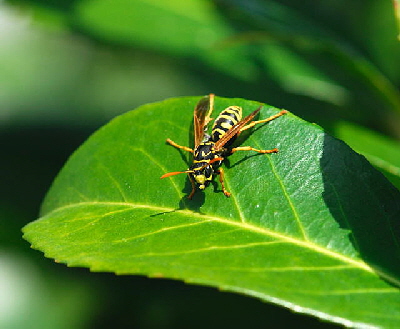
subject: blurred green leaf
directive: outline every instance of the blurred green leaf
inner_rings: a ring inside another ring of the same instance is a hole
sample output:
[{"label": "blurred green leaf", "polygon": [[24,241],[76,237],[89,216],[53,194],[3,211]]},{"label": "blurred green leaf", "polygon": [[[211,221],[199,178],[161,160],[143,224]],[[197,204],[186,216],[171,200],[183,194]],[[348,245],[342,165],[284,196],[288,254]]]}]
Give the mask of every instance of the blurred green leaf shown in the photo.
[{"label": "blurred green leaf", "polygon": [[[369,4],[361,1],[354,1],[350,4],[346,1],[308,1],[300,3],[295,1],[232,0],[217,0],[229,17],[238,20],[250,30],[258,31],[258,33],[251,32],[244,36],[240,36],[241,42],[261,42],[281,45],[280,51],[283,56],[271,61],[270,46],[264,48],[264,57],[268,68],[266,72],[272,71],[276,80],[289,92],[302,94],[332,102],[338,105],[354,108],[374,117],[374,102],[383,103],[386,109],[400,113],[400,94],[394,80],[399,78],[400,68],[398,59],[400,55],[400,45],[392,40],[388,45],[383,43],[385,34],[373,31],[375,36],[374,42],[386,49],[384,63],[380,62],[369,53],[377,51],[375,47],[368,52],[363,50],[360,44],[364,38],[364,32],[357,31],[359,37],[354,37],[354,28],[359,28],[374,14],[383,10],[373,2]],[[298,69],[290,70],[291,62],[287,65],[286,58],[302,57],[301,61],[297,60]],[[391,16],[390,7],[386,6],[386,19]],[[395,31],[395,24],[389,24],[388,30]],[[370,47],[374,45],[368,37],[369,44],[364,47]],[[299,82],[303,74],[303,84]],[[353,23],[356,18],[359,25]],[[374,25],[376,30],[381,26]],[[341,96],[335,99],[337,93]]]},{"label": "blurred green leaf", "polygon": [[386,175],[396,187],[400,189],[400,143],[389,138],[365,128],[346,122],[340,122],[335,125],[334,133],[337,137],[345,141],[356,151],[364,155],[372,164]]},{"label": "blurred green leaf", "polygon": [[339,84],[332,78],[316,67],[304,57],[297,54],[288,48],[278,44],[271,43],[263,46],[263,52],[262,59],[270,76],[276,81],[288,92],[295,94],[307,96],[339,106],[345,106],[351,97],[350,91]]},{"label": "blurred green leaf", "polygon": [[12,252],[8,249],[1,249],[0,258],[0,285],[1,289],[0,310],[0,327],[6,329],[30,328],[35,329],[53,329],[86,328],[97,305],[94,297],[96,293],[94,289],[84,284],[82,280],[75,280],[70,277],[59,272],[57,274],[49,272],[44,274],[34,261],[18,252]]},{"label": "blurred green leaf", "polygon": [[59,33],[52,32],[25,24],[28,18],[26,14],[19,16],[14,9],[2,12],[0,6],[0,13],[7,17],[3,23],[9,27],[3,31],[0,52],[0,123],[21,125],[19,129],[23,129],[35,123],[40,127],[54,124],[82,126],[82,124],[96,126],[133,107],[150,101],[161,100],[176,94],[191,94],[199,92],[199,82],[181,68],[181,64],[147,52],[132,52],[126,49],[117,51],[108,47],[96,45],[67,32]]},{"label": "blurred green leaf", "polygon": [[[120,45],[152,52],[179,61],[180,66],[192,71],[192,80],[203,79],[209,86],[204,91],[215,90],[224,95],[235,95],[239,90],[242,96],[269,102],[287,108],[327,127],[340,116],[346,120],[377,127],[384,132],[388,131],[385,120],[389,112],[400,123],[400,96],[398,89],[400,66],[400,45],[395,39],[396,27],[392,4],[386,1],[368,1],[355,0],[350,3],[344,0],[324,1],[307,0],[301,3],[293,0],[277,1],[253,0],[194,0],[184,4],[177,0],[165,2],[154,0],[94,0],[70,1],[65,4],[59,1],[24,0],[11,2],[29,4],[34,8],[50,8],[49,12],[57,10],[57,15],[64,16],[66,27],[109,45]],[[35,9],[39,19],[46,20],[46,10]],[[382,109],[382,115],[376,120],[376,108]],[[184,91],[174,95],[191,94]]]},{"label": "blurred green leaf", "polygon": [[394,11],[397,22],[398,28],[398,32],[399,32],[398,36],[397,36],[400,41],[400,0],[393,0]]},{"label": "blurred green leaf", "polygon": [[[399,233],[400,193],[364,159],[343,143],[325,134],[319,127],[288,114],[243,136],[243,144],[262,149],[279,147],[279,154],[265,155],[236,152],[226,163],[226,184],[233,197],[225,199],[217,183],[189,200],[185,197],[192,187],[183,174],[163,180],[158,179],[162,174],[187,168],[187,155],[163,143],[167,137],[183,145],[189,145],[193,108],[199,98],[187,97],[146,105],[115,119],[96,133],[74,153],[55,181],[43,204],[42,217],[24,228],[25,238],[47,256],[69,265],[89,267],[93,271],[108,271],[123,274],[139,274],[183,280],[187,282],[212,286],[249,295],[334,322],[355,327],[395,327],[400,317],[400,293],[392,284],[398,285],[400,270]],[[238,99],[216,98],[216,113],[229,105],[242,106],[246,114],[259,107],[259,103]],[[264,105],[260,118],[276,113],[275,109]]]},{"label": "blurred green leaf", "polygon": [[[200,0],[183,3],[177,0],[165,2],[153,0],[137,0],[133,1],[121,0],[113,1],[109,0],[93,1],[80,1],[76,15],[81,25],[96,34],[114,41],[118,40],[132,44],[143,43],[147,46],[151,46],[175,53],[195,54],[201,49],[207,47],[229,31],[221,19],[214,12],[212,3]],[[108,20],[104,20],[107,15]]]},{"label": "blurred green leaf", "polygon": [[81,29],[96,37],[110,42],[133,46],[138,46],[176,56],[188,58],[198,58],[211,66],[222,70],[226,73],[248,79],[256,73],[256,67],[247,57],[246,50],[241,47],[225,49],[219,49],[218,44],[233,33],[233,29],[216,10],[215,6],[211,1],[195,0],[183,3],[177,0],[165,2],[154,0],[100,0],[92,1],[88,0],[80,3],[76,9],[75,24]]}]

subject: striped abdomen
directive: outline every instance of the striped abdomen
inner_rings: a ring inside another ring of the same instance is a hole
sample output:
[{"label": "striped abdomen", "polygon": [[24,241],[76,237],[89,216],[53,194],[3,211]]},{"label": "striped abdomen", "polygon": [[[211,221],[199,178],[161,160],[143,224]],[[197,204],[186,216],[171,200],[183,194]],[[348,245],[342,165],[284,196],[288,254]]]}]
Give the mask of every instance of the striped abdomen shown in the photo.
[{"label": "striped abdomen", "polygon": [[[212,130],[211,139],[215,142],[219,140],[222,136],[226,134],[227,131],[239,122],[242,118],[242,109],[237,106],[231,106],[222,111],[215,121]],[[228,144],[232,143],[237,136],[233,136],[231,140],[230,140]]]}]

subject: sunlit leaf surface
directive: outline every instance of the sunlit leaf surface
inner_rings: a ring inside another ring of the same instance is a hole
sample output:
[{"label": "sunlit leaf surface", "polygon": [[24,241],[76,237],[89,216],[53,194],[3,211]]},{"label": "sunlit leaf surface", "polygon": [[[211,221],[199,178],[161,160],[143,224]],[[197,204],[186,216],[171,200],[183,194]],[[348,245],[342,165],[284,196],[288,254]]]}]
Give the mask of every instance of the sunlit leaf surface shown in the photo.
[{"label": "sunlit leaf surface", "polygon": [[[399,227],[400,201],[399,192],[362,157],[355,153],[343,143],[325,134],[321,128],[288,114],[267,124],[256,126],[250,133],[241,135],[242,145],[249,145],[259,149],[279,148],[280,153],[263,155],[238,151],[225,162],[226,184],[233,197],[225,198],[217,181],[203,192],[198,192],[191,201],[185,197],[192,188],[185,175],[178,175],[162,180],[158,179],[164,173],[187,169],[189,155],[166,144],[164,139],[169,138],[183,145],[190,145],[193,108],[200,97],[187,97],[146,105],[115,119],[95,133],[70,159],[55,181],[43,204],[41,218],[24,228],[25,238],[46,255],[70,266],[83,266],[95,271],[108,271],[123,274],[136,274],[177,279],[192,283],[208,285],[253,296],[328,320],[356,327],[394,327],[400,320],[400,295],[397,287],[400,270],[399,251]],[[259,103],[238,99],[216,98],[215,115],[229,105],[242,106],[246,115],[259,107]],[[279,111],[265,104],[258,118],[264,118]]]}]

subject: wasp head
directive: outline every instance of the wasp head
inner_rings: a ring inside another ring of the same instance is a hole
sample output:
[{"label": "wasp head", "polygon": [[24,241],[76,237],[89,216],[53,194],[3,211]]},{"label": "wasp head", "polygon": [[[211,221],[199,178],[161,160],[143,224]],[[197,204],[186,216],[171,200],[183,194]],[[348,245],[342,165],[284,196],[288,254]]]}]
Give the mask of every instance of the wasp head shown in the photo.
[{"label": "wasp head", "polygon": [[208,163],[202,164],[204,163],[200,164],[196,164],[196,168],[192,168],[193,173],[190,174],[192,178],[195,182],[198,188],[202,190],[206,188],[210,183],[212,179],[212,177],[214,173],[213,167]]}]

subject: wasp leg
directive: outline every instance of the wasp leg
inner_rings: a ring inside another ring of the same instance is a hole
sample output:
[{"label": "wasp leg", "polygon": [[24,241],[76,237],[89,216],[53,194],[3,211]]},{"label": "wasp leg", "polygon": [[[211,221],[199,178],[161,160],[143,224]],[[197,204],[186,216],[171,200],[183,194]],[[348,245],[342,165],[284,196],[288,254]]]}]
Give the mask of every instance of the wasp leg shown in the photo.
[{"label": "wasp leg", "polygon": [[188,176],[192,186],[192,190],[188,197],[188,199],[192,199],[192,198],[196,191],[196,187],[195,183],[189,174]]},{"label": "wasp leg", "polygon": [[237,151],[254,151],[260,153],[266,154],[273,153],[277,153],[278,151],[278,149],[276,148],[269,150],[260,150],[253,148],[249,146],[245,146],[243,147],[237,147],[232,149],[231,152],[232,153],[236,152]]},{"label": "wasp leg", "polygon": [[240,133],[241,132],[250,128],[251,128],[256,125],[261,123],[265,123],[273,120],[287,113],[287,111],[285,110],[283,110],[278,113],[268,118],[261,120],[257,121],[253,121],[247,125],[240,129]]},{"label": "wasp leg", "polygon": [[190,148],[185,146],[182,146],[176,143],[170,139],[168,138],[166,141],[166,142],[175,147],[179,149],[182,149],[191,153],[194,153],[193,149]]},{"label": "wasp leg", "polygon": [[219,176],[219,180],[221,184],[223,192],[226,197],[230,197],[231,195],[232,194],[228,192],[225,187],[224,182],[224,172],[222,168],[219,168],[218,172]]}]

